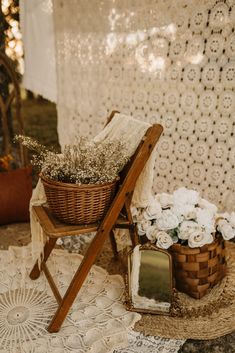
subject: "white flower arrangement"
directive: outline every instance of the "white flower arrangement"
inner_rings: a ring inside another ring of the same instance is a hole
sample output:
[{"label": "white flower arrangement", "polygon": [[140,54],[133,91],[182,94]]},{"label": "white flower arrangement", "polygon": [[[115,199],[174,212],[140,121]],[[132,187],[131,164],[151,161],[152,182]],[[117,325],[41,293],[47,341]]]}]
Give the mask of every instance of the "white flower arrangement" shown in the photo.
[{"label": "white flower arrangement", "polygon": [[218,213],[217,207],[208,201],[200,197],[199,192],[182,187],[175,191],[172,195],[164,193],[157,195],[146,208],[138,208],[132,207],[132,214],[134,222],[136,222],[139,235],[141,236],[145,235],[151,242],[156,244],[159,248],[167,249],[176,242],[193,248],[202,246],[206,244],[210,244],[214,241],[216,234],[220,233],[225,240],[229,240],[235,237],[235,212],[230,213]]},{"label": "white flower arrangement", "polygon": [[40,169],[45,177],[51,180],[67,183],[80,184],[101,184],[113,182],[118,177],[119,173],[129,160],[126,146],[127,145],[117,138],[111,141],[105,141],[97,142],[91,141],[84,137],[77,137],[75,145],[66,145],[62,153],[58,153],[52,150],[48,150],[46,146],[42,145],[36,140],[30,137],[21,135],[17,135],[14,140],[19,142],[24,146],[33,152],[32,164]]}]

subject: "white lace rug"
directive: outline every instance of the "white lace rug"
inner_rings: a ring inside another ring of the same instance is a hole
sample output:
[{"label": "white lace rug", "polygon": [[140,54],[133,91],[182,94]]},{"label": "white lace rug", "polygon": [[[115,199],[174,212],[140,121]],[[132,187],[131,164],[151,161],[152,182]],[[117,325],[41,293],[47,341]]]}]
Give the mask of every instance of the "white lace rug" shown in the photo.
[{"label": "white lace rug", "polygon": [[157,336],[145,336],[142,334],[138,332],[132,331],[134,330],[129,330],[128,335],[128,340],[129,344],[126,348],[115,351],[114,353],[177,353],[182,344],[186,341],[182,340],[171,340],[163,338],[161,338]]},{"label": "white lace rug", "polygon": [[[184,341],[168,340],[155,337],[145,337],[130,329],[141,318],[139,314],[126,311],[122,303],[124,287],[122,279],[119,275],[110,275],[101,268],[94,265],[60,331],[56,334],[48,334],[46,328],[55,310],[57,305],[43,274],[37,281],[31,281],[28,276],[32,263],[30,247],[10,247],[8,251],[0,251],[0,353],[82,353],[86,352],[93,353],[104,353],[112,352],[117,349],[116,353],[147,352],[177,352]],[[82,258],[81,255],[69,253],[63,250],[55,250],[48,263],[49,267],[54,279],[60,288],[61,294],[65,292],[70,281]]]}]

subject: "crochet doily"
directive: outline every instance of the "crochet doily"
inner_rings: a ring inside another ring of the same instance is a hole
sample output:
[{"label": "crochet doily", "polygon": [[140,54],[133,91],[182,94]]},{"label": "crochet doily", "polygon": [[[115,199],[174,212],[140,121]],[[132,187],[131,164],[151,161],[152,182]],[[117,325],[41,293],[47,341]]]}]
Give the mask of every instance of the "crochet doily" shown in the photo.
[{"label": "crochet doily", "polygon": [[[155,347],[163,347],[165,352],[177,352],[184,341],[166,340],[156,337],[145,338],[142,334],[134,332],[130,329],[140,318],[139,314],[126,311],[122,303],[124,287],[122,278],[118,275],[110,275],[103,269],[97,266],[93,266],[69,313],[60,331],[55,334],[49,334],[46,328],[55,311],[57,304],[49,286],[43,274],[35,281],[30,280],[28,275],[32,265],[32,260],[29,246],[20,248],[10,247],[8,251],[0,251],[0,353],[86,353],[98,353],[113,352],[114,348],[129,346],[127,348],[116,351],[116,353],[148,352],[154,352]],[[62,296],[69,284],[82,258],[81,255],[68,253],[64,250],[54,250],[48,262],[49,267],[53,277],[59,287]],[[142,345],[142,350],[138,349]]]},{"label": "crochet doily", "polygon": [[164,127],[164,133],[158,144],[154,192],[171,192],[182,185],[200,190],[203,196],[223,208],[230,210],[234,208],[235,200],[235,143],[234,134],[235,116],[234,112],[235,102],[234,94],[235,80],[235,0],[145,0],[86,1],[78,0],[53,0],[58,74],[58,129],[61,146],[72,142],[76,134],[94,136],[103,128],[107,115],[114,109],[152,123],[160,122]]}]

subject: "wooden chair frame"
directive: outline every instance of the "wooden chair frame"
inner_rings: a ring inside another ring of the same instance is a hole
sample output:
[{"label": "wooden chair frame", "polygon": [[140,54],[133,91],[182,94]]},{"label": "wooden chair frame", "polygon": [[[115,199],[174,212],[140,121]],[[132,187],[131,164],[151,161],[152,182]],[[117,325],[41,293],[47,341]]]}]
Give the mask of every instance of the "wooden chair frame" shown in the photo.
[{"label": "wooden chair frame", "polygon": [[[117,252],[116,244],[113,232],[113,228],[125,228],[129,229],[133,247],[138,243],[138,236],[131,215],[130,206],[134,189],[136,182],[153,150],[163,130],[161,125],[155,124],[147,130],[138,147],[135,153],[120,175],[120,185],[115,197],[104,218],[100,224],[79,226],[66,225],[56,221],[44,206],[34,206],[33,211],[42,227],[49,240],[45,243],[43,260],[39,269],[37,261],[30,274],[30,278],[34,280],[40,276],[40,272],[43,271],[49,283],[58,303],[58,308],[47,329],[50,333],[58,332],[70,309],[82,285],[101,250],[107,237],[110,236],[112,246],[115,256]],[[58,238],[63,236],[74,235],[91,232],[96,231],[95,236],[91,242],[84,257],[73,278],[63,298],[61,296],[47,267],[46,262],[50,255],[55,245]],[[108,121],[110,121],[116,112],[113,111]]]},{"label": "wooden chair frame", "polygon": [[[4,69],[9,78],[9,80],[12,86],[12,89],[9,94],[5,102],[0,94],[0,119],[2,119],[2,127],[4,139],[3,144],[4,142],[3,149],[3,154],[7,154],[11,153],[12,148],[10,134],[8,124],[7,115],[11,108],[13,101],[15,101],[15,117],[18,124],[18,133],[24,135],[24,129],[23,122],[21,114],[21,104],[20,87],[18,81],[17,76],[11,61],[4,53],[0,52],[0,64]],[[28,164],[28,157],[26,148],[20,144],[19,147],[19,156],[23,167],[26,167]]]}]

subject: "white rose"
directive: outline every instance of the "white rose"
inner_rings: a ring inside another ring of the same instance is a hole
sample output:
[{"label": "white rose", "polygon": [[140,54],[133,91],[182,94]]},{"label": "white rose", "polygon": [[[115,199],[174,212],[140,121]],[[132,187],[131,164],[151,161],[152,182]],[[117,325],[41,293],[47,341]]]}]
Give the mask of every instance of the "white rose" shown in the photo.
[{"label": "white rose", "polygon": [[197,222],[201,227],[205,229],[207,233],[211,233],[215,232],[215,219],[214,215],[211,211],[207,209],[203,209],[197,208]]},{"label": "white rose", "polygon": [[200,197],[198,205],[200,208],[207,209],[213,213],[214,214],[216,214],[218,210],[217,206],[211,203],[205,199],[201,198]]},{"label": "white rose", "polygon": [[147,229],[151,226],[151,222],[146,220],[144,221],[138,222],[137,225],[138,233],[139,235],[143,235],[146,234]]},{"label": "white rose", "polygon": [[172,238],[174,244],[177,243],[178,243],[179,239],[175,234]]},{"label": "white rose", "polygon": [[143,213],[143,218],[147,220],[150,220],[158,218],[161,216],[162,211],[160,203],[159,203],[156,201],[152,202],[154,203],[149,204],[146,208]]},{"label": "white rose", "polygon": [[170,235],[167,233],[163,231],[161,231],[157,233],[157,240],[156,245],[160,248],[164,249],[168,249],[172,244],[173,246],[173,241]]},{"label": "white rose", "polygon": [[196,234],[194,233],[196,232],[200,233],[202,231],[201,227],[195,222],[193,221],[189,221],[185,220],[187,221],[183,221],[180,226],[179,229],[178,235],[179,239],[186,240],[190,238],[188,237],[192,234]]},{"label": "white rose", "polygon": [[193,248],[200,247],[206,244],[210,244],[212,243],[214,239],[211,233],[204,232],[200,231],[202,232],[196,232],[192,233],[189,237],[188,242],[189,247]]},{"label": "white rose", "polygon": [[152,242],[156,241],[157,237],[157,233],[160,231],[155,227],[157,226],[153,225],[149,227],[148,227],[146,231],[146,237]]},{"label": "white rose", "polygon": [[198,192],[193,190],[187,189],[184,187],[182,187],[173,192],[173,197],[174,205],[176,205],[189,204],[194,205],[198,204],[199,200],[199,194]]},{"label": "white rose", "polygon": [[133,219],[135,219],[139,212],[137,208],[132,206],[131,206],[130,210],[131,208],[131,212]]},{"label": "white rose", "polygon": [[179,224],[179,220],[177,216],[170,210],[163,210],[162,213],[161,217],[156,220],[156,224],[159,230],[170,230],[176,228]]},{"label": "white rose", "polygon": [[195,219],[197,215],[196,212],[196,208],[193,206],[195,205],[185,204],[183,205],[174,205],[171,209],[174,214],[176,214],[181,221],[184,219],[188,220],[193,219]]},{"label": "white rose", "polygon": [[134,222],[140,222],[144,220],[143,213],[142,215],[142,210],[141,208],[137,208],[132,206],[131,208],[131,212],[133,219]]},{"label": "white rose", "polygon": [[156,201],[160,203],[161,206],[164,210],[164,208],[168,208],[172,206],[173,204],[173,195],[165,193],[160,193],[162,194],[157,194],[156,197]]},{"label": "white rose", "polygon": [[233,227],[225,220],[223,219],[218,221],[218,225],[217,228],[218,230],[222,235],[225,240],[229,240],[235,237],[235,229],[231,228]]},{"label": "white rose", "polygon": [[229,217],[229,222],[232,227],[235,228],[235,212],[232,212]]},{"label": "white rose", "polygon": [[193,211],[190,211],[184,214],[184,218],[187,220],[191,220],[196,219],[196,210],[191,210]]},{"label": "white rose", "polygon": [[215,218],[219,220],[222,219],[227,219],[225,220],[229,221],[230,216],[231,215],[227,212],[223,213],[216,213]]}]

